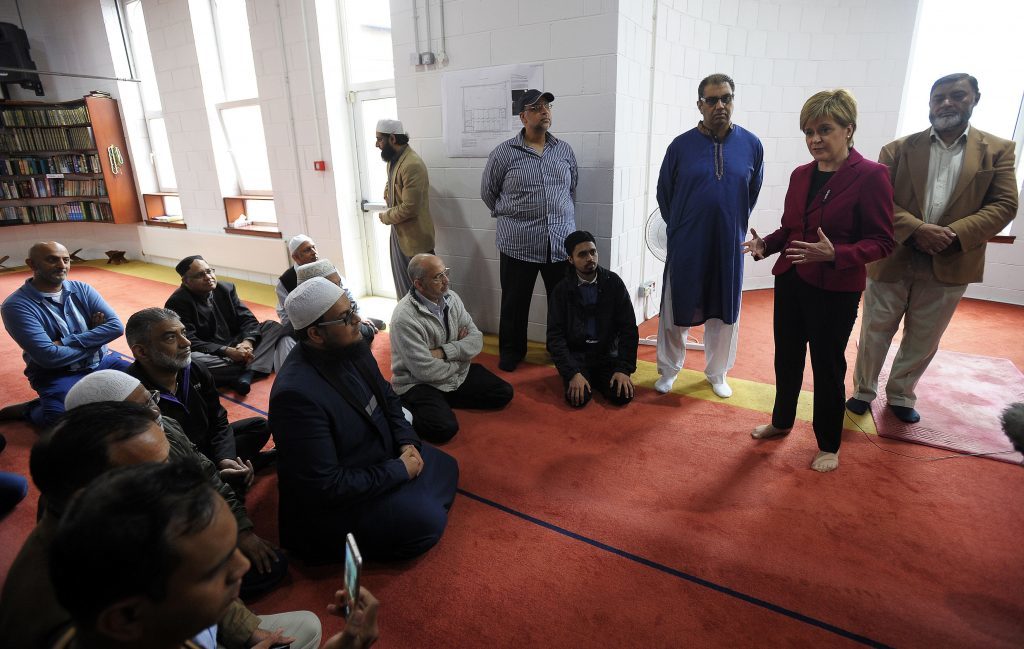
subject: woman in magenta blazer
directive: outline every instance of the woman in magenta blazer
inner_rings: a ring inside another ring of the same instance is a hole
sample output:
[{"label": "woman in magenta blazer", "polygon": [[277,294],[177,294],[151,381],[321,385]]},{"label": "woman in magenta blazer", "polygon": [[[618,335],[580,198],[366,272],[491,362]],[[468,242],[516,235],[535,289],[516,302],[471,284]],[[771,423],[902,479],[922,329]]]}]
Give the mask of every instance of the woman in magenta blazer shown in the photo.
[{"label": "woman in magenta blazer", "polygon": [[819,450],[810,467],[820,472],[837,469],[844,415],[846,362],[845,352],[865,286],[866,264],[887,256],[893,249],[893,194],[887,167],[864,158],[852,147],[856,123],[856,102],[848,90],[821,91],[805,101],[799,119],[813,162],[794,169],[785,201],[781,227],[763,239],[752,229],[752,239],[741,244],[757,260],[782,252],[772,271],[776,277],[774,307],[775,366],[777,389],[771,423],[754,428],[752,437],[762,439],[786,435],[793,428],[802,381],[806,351],[809,345],[814,382],[813,426]]}]

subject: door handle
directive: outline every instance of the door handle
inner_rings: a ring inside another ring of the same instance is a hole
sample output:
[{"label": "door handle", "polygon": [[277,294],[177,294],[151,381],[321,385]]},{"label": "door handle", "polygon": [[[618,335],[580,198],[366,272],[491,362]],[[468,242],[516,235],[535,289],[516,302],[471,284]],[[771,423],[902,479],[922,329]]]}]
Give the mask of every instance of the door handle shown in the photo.
[{"label": "door handle", "polygon": [[361,201],[361,208],[363,212],[376,212],[383,211],[387,209],[387,205],[385,203],[370,201],[365,199]]}]

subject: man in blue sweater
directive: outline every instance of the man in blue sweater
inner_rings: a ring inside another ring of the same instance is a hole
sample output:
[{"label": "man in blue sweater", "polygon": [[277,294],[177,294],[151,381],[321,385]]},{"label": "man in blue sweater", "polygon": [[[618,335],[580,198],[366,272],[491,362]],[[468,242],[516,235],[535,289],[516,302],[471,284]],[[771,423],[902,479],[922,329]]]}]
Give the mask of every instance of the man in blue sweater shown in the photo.
[{"label": "man in blue sweater", "polygon": [[123,325],[113,310],[93,288],[85,283],[67,279],[71,264],[70,256],[65,246],[53,241],[36,243],[30,250],[26,263],[34,275],[3,302],[0,312],[7,332],[21,347],[26,365],[25,373],[39,398],[32,401],[10,405],[0,410],[0,420],[24,418],[39,427],[49,426],[64,412],[64,397],[68,390],[85,375],[100,369],[126,369],[130,364],[119,355],[108,351],[107,344],[120,337],[123,332]]}]

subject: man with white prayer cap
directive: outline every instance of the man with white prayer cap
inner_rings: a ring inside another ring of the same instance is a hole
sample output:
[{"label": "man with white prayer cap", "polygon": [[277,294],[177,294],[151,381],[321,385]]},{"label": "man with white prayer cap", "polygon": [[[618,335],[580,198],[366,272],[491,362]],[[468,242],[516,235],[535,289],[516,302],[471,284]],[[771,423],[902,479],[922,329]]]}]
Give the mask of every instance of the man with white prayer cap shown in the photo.
[{"label": "man with white prayer cap", "polygon": [[364,557],[382,560],[402,560],[418,556],[438,542],[444,530],[457,485],[459,467],[453,457],[422,443],[403,415],[400,400],[383,376],[359,330],[360,316],[343,289],[324,277],[314,277],[299,285],[286,299],[286,307],[299,342],[278,374],[270,396],[269,421],[278,451],[279,509],[278,517],[281,546],[309,562],[337,561],[343,559],[346,533],[354,533]]},{"label": "man with white prayer cap", "polygon": [[[355,298],[351,291],[346,285],[345,279],[331,261],[326,259],[319,259],[314,262],[300,266],[296,270],[296,276],[299,284],[314,277],[323,277],[340,286],[352,303],[356,303]],[[382,320],[361,316],[360,330],[367,343],[371,344],[377,331],[385,329],[386,325]]]},{"label": "man with white prayer cap", "polygon": [[412,286],[407,273],[408,264],[412,257],[421,253],[434,253],[434,227],[429,208],[429,181],[427,169],[422,159],[409,145],[409,137],[401,121],[381,118],[376,125],[376,146],[380,149],[382,158],[387,164],[388,179],[383,193],[388,208],[378,214],[381,223],[392,226],[390,245],[391,266],[398,300],[408,293]]},{"label": "man with white prayer cap", "polygon": [[[218,470],[211,460],[198,451],[176,419],[162,414],[158,404],[160,399],[160,391],[147,389],[136,376],[116,370],[102,370],[87,376],[70,390],[65,399],[66,411],[87,404],[106,401],[121,402],[125,401],[147,406],[153,411],[155,419],[166,435],[170,448],[171,461],[187,458],[199,465],[214,487],[226,500],[238,524],[239,549],[251,560],[252,567],[242,580],[241,596],[253,597],[268,591],[281,581],[287,573],[287,562],[284,556],[254,532],[254,524],[249,518],[243,501],[231,486],[223,482],[234,470]],[[253,475],[250,470],[246,481],[251,484]]]}]

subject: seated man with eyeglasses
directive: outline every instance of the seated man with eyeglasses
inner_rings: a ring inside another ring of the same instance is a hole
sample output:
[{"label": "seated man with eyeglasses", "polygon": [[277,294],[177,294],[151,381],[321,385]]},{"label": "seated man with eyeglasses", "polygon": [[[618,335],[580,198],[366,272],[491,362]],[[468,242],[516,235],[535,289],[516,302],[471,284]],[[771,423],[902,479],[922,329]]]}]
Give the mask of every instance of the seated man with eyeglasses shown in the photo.
[{"label": "seated man with eyeglasses", "polygon": [[206,368],[194,361],[185,326],[174,311],[152,307],[133,314],[126,325],[126,339],[136,360],[126,371],[140,380],[147,389],[159,391],[158,407],[163,414],[178,421],[188,437],[220,470],[223,478],[242,493],[253,482],[253,472],[267,465],[275,458],[272,451],[261,452],[270,435],[266,419],[257,416],[229,423],[212,375]]},{"label": "seated man with eyeglasses", "polygon": [[[323,277],[342,288],[353,305],[353,308],[357,311],[356,301],[351,291],[347,288],[345,280],[331,261],[327,259],[319,259],[313,262],[301,265],[296,268],[297,283],[300,284],[314,277]],[[382,320],[361,316],[360,331],[367,343],[372,343],[376,333],[386,328],[386,324]]]},{"label": "seated man with eyeglasses", "polygon": [[450,289],[449,270],[438,256],[420,253],[410,260],[408,272],[413,288],[396,305],[391,322],[393,386],[405,406],[413,415],[413,426],[421,437],[433,443],[446,443],[459,431],[459,424],[451,408],[501,409],[513,398],[513,387],[473,360],[482,351],[483,337],[458,295]]},{"label": "seated man with eyeglasses", "polygon": [[278,373],[270,397],[269,420],[278,450],[279,526],[281,546],[310,563],[342,560],[346,534],[353,533],[365,558],[401,560],[418,556],[438,542],[444,530],[457,485],[459,467],[453,457],[422,443],[403,415],[400,400],[382,374],[359,330],[361,319],[344,290],[327,279],[318,277],[305,281],[289,294],[285,306],[300,342]]},{"label": "seated man with eyeglasses", "polygon": [[183,258],[174,268],[182,278],[182,285],[166,300],[165,307],[176,312],[186,327],[186,334],[192,345],[193,360],[205,366],[212,374],[218,386],[230,387],[243,396],[249,393],[253,379],[266,377],[275,370],[275,351],[278,341],[286,332],[279,322],[271,320],[259,322],[252,312],[239,300],[234,284],[217,280],[216,272],[199,254]]}]

